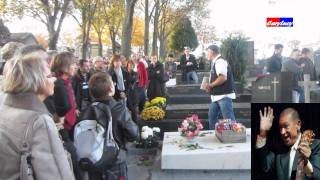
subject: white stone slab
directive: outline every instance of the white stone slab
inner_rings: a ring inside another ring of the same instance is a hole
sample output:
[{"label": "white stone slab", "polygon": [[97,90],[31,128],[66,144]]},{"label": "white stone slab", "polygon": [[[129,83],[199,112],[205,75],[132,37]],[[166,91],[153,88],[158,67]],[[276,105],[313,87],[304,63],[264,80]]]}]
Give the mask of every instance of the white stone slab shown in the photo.
[{"label": "white stone slab", "polygon": [[247,128],[246,132],[247,136],[247,139],[246,143],[240,143],[222,144],[215,136],[214,131],[201,131],[204,132],[212,132],[212,134],[207,134],[203,137],[197,137],[196,142],[201,146],[208,149],[199,149],[188,151],[179,147],[178,142],[186,142],[185,138],[180,136],[179,132],[165,132],[164,136],[161,159],[161,169],[188,169],[211,170],[215,170],[222,169],[226,170],[235,169],[251,169],[251,129]]}]

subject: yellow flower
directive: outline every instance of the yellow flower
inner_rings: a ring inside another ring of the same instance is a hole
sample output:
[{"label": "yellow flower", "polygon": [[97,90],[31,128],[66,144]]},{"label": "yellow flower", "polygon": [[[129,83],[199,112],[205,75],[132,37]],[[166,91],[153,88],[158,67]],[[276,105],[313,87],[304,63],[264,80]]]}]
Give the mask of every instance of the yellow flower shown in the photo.
[{"label": "yellow flower", "polygon": [[142,111],[141,116],[143,120],[160,120],[164,118],[165,114],[165,112],[160,108],[156,106],[152,106],[147,108],[146,108]]},{"label": "yellow flower", "polygon": [[144,105],[144,107],[148,107],[152,105],[151,104],[149,101],[146,101]]}]

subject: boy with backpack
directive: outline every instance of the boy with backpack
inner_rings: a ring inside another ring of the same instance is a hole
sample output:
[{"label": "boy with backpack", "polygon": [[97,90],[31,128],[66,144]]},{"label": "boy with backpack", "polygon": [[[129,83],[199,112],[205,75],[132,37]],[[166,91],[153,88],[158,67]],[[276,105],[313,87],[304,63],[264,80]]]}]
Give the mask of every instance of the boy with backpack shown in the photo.
[{"label": "boy with backpack", "polygon": [[128,179],[127,175],[126,152],[126,142],[136,140],[139,136],[139,128],[132,119],[129,111],[123,103],[115,101],[112,97],[115,91],[111,77],[108,73],[100,72],[92,76],[89,81],[89,86],[90,94],[94,100],[92,104],[83,114],[79,123],[75,126],[74,137],[75,144],[80,159],[79,160],[80,166],[84,169],[89,172],[89,179],[100,180],[124,180]]}]

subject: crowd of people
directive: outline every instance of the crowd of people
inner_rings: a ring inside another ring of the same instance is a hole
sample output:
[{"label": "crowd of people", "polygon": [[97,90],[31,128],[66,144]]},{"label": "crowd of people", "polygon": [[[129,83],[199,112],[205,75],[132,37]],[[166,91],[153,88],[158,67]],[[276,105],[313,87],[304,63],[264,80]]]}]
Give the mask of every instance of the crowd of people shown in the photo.
[{"label": "crowd of people", "polygon": [[274,54],[269,58],[267,68],[267,72],[272,74],[275,73],[285,72],[289,72],[293,74],[293,79],[292,98],[293,102],[298,103],[304,103],[305,99],[304,98],[304,91],[303,87],[299,85],[298,81],[304,81],[304,74],[310,75],[310,81],[316,81],[318,78],[316,74],[316,69],[314,64],[312,60],[312,54],[311,50],[307,48],[303,48],[302,50],[297,49],[293,49],[288,59],[286,60],[282,57],[282,53],[284,46],[281,44],[276,44],[274,47]]},{"label": "crowd of people", "polygon": [[140,139],[138,120],[146,100],[151,100],[156,97],[165,97],[166,93],[165,83],[167,76],[173,77],[176,69],[171,67],[173,56],[169,55],[171,65],[165,68],[163,64],[159,62],[157,56],[153,56],[149,59],[138,54],[134,54],[128,59],[115,54],[108,60],[102,57],[95,57],[91,59],[77,59],[72,52],[48,52],[39,45],[26,45],[12,42],[5,45],[2,49],[4,63],[1,69],[0,90],[0,135],[1,139],[0,152],[1,163],[0,168],[0,173],[3,179],[18,179],[32,176],[36,179],[85,179],[83,166],[79,161],[78,152],[74,145],[74,129],[76,124],[81,121],[84,114],[93,104],[97,102],[107,105],[112,115],[112,133],[115,140],[120,149],[117,159],[110,167],[106,167],[103,172],[86,169],[89,179],[105,179],[110,180],[127,179],[126,154],[126,142]]},{"label": "crowd of people", "polygon": [[[23,179],[33,177],[37,179],[93,179],[97,180],[102,179],[106,180],[127,179],[126,152],[126,142],[139,140],[139,120],[146,101],[159,97],[166,97],[166,88],[165,83],[172,78],[176,78],[177,68],[180,64],[182,75],[182,80],[188,83],[198,83],[197,71],[198,65],[194,55],[190,54],[190,48],[186,47],[183,54],[180,58],[180,62],[176,62],[173,55],[169,54],[165,63],[160,62],[157,56],[145,57],[139,54],[134,54],[128,59],[119,55],[114,54],[108,58],[99,56],[89,59],[79,59],[71,52],[65,52],[47,51],[39,45],[24,45],[20,43],[9,42],[1,50],[3,60],[0,65],[0,140],[0,160],[5,163],[0,165],[0,174],[6,179]],[[98,119],[111,110],[111,120],[106,117],[105,122],[112,121],[112,134],[115,141],[120,150],[114,162],[101,170],[94,169],[91,162],[79,157],[79,149],[88,149],[75,144],[75,130],[80,122],[89,118]],[[208,92],[229,90],[233,93],[233,87],[225,87],[220,84],[225,81],[232,85],[231,71],[226,63],[220,59],[217,64],[222,63],[224,71],[218,72],[216,76],[212,76],[210,83],[215,84],[214,88],[207,86]],[[221,115],[233,117],[231,97],[220,93],[219,97],[212,95],[211,113],[220,103],[231,102],[221,109]],[[213,52],[216,56],[210,56],[210,60],[218,59],[220,50],[215,48],[207,50]],[[215,114],[210,113],[210,124],[214,124],[217,118]],[[97,102],[101,108],[96,112]],[[220,74],[224,74],[221,81]],[[91,164],[89,169],[87,164]]]}]

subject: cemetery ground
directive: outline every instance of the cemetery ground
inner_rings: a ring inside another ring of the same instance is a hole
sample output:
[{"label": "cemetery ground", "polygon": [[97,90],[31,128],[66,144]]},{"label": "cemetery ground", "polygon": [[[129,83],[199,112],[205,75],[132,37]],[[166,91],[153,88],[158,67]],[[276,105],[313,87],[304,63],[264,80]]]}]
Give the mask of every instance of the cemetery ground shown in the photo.
[{"label": "cemetery ground", "polygon": [[[179,124],[188,116],[196,113],[204,126],[204,130],[208,130],[208,111],[210,103],[210,95],[200,89],[200,84],[188,84],[180,82],[181,74],[177,73],[177,86],[167,88],[167,100],[166,115],[164,119],[155,121],[149,120],[148,121],[142,120],[138,122],[140,126],[159,127],[161,130],[161,136],[163,140],[157,148],[145,149],[137,149],[133,143],[128,144],[128,171],[130,179],[136,180],[165,180],[169,179],[176,180],[190,180],[197,179],[201,180],[222,179],[250,179],[251,175],[251,160],[250,156],[251,140],[250,134],[251,120],[251,93],[245,88],[236,87],[237,97],[233,102],[236,120],[244,125],[248,128],[247,133],[247,143],[242,144],[243,148],[238,148],[238,145],[222,144],[215,138],[214,134],[205,135],[208,137],[199,137],[198,141],[200,146],[203,145],[207,148],[206,142],[213,142],[212,146],[210,145],[211,150],[196,149],[191,151],[186,150],[172,149],[174,147],[167,144],[171,137],[180,136],[175,133],[177,133]],[[201,84],[203,76],[208,76],[208,72],[198,72],[199,81]]]}]

